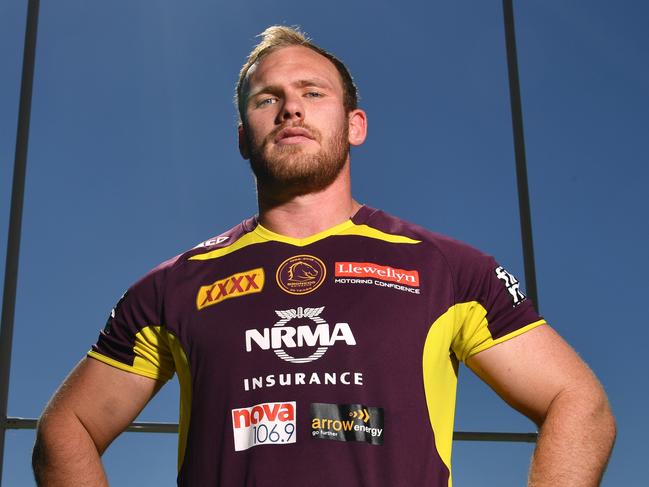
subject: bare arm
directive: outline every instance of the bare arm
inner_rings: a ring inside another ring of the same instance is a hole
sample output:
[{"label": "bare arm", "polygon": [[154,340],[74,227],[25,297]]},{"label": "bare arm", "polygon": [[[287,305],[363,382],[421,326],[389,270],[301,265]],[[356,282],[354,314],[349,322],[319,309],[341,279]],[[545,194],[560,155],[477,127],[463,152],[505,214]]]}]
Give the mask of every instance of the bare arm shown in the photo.
[{"label": "bare arm", "polygon": [[33,466],[37,484],[41,487],[60,487],[73,485],[77,487],[103,487],[108,485],[100,457],[111,442],[124,430],[159,389],[163,383],[120,370],[93,359],[85,358],[78,364],[51,399],[39,421],[33,456]]},{"label": "bare arm", "polygon": [[595,487],[599,485],[615,440],[615,423],[605,392],[597,379],[588,367],[561,337],[548,326],[541,326],[526,333],[475,355],[467,361],[467,365],[486,382],[507,402],[535,422],[540,427],[540,435],[532,461],[528,487]]}]

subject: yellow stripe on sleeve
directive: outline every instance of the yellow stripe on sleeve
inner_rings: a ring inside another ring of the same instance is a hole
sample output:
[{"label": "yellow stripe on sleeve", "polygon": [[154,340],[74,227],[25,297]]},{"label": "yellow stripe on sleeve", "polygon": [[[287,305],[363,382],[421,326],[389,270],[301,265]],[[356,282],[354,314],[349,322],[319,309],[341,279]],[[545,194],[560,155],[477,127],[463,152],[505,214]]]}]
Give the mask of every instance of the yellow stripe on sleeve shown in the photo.
[{"label": "yellow stripe on sleeve", "polygon": [[452,349],[459,359],[464,363],[472,355],[515,337],[545,323],[545,320],[538,320],[501,337],[494,339],[492,336],[488,326],[487,315],[487,311],[477,300],[464,303],[460,303],[454,306],[457,312],[456,316],[457,320],[455,324],[456,330],[452,345]]},{"label": "yellow stripe on sleeve", "polygon": [[541,325],[546,324],[545,320],[541,319],[526,326],[516,330],[510,333],[495,340],[490,338],[486,340],[480,345],[472,349],[467,356],[467,359],[472,356],[493,346],[518,336],[528,331]]},{"label": "yellow stripe on sleeve", "polygon": [[169,380],[173,375],[175,369],[172,356],[169,350],[168,333],[160,326],[147,326],[140,330],[136,335],[134,349],[135,357],[133,367],[139,370],[148,370],[159,375],[160,380]]},{"label": "yellow stripe on sleeve", "polygon": [[157,372],[153,372],[147,369],[140,369],[133,367],[91,350],[86,354],[90,357],[106,364],[122,370],[149,378],[157,380],[163,380]]},{"label": "yellow stripe on sleeve", "polygon": [[148,326],[136,333],[133,349],[135,355],[134,360],[132,365],[126,364],[92,350],[88,352],[88,356],[125,371],[133,373],[156,380],[167,381],[173,376],[175,369],[172,356],[169,350],[169,344],[167,340],[167,334],[161,326]]}]

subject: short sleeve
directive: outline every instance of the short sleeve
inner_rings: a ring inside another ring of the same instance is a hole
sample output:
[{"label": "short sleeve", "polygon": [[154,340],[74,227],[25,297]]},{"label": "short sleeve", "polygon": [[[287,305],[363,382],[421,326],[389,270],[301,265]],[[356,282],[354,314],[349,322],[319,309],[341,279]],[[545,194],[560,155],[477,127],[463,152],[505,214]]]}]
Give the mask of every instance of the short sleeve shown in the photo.
[{"label": "short sleeve", "polygon": [[174,373],[174,363],[162,314],[163,306],[162,300],[164,279],[162,269],[156,268],[132,286],[122,297],[111,311],[105,326],[100,333],[98,340],[88,352],[88,356],[123,370],[154,379],[165,381],[170,379]]},{"label": "short sleeve", "polygon": [[454,274],[454,286],[456,295],[455,332],[452,344],[452,350],[459,359],[464,361],[473,355],[545,323],[535,310],[531,302],[524,294],[520,282],[491,257],[470,247],[457,262]]}]

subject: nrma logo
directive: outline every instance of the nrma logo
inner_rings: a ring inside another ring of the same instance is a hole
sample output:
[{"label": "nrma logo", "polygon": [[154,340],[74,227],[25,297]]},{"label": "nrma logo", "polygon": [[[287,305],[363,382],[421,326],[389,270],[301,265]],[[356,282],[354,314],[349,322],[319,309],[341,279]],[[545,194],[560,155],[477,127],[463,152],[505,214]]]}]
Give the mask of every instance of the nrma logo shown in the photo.
[{"label": "nrma logo", "polygon": [[[246,351],[251,352],[255,346],[263,350],[272,349],[277,356],[283,360],[294,363],[306,363],[314,361],[323,356],[329,347],[340,341],[344,342],[350,346],[356,346],[356,341],[348,323],[336,323],[332,328],[320,315],[325,307],[313,308],[298,308],[274,312],[281,318],[271,328],[257,329],[249,329],[245,331]],[[315,324],[298,324],[308,320]],[[310,348],[316,350],[305,356]],[[302,354],[295,353],[302,351]]]}]

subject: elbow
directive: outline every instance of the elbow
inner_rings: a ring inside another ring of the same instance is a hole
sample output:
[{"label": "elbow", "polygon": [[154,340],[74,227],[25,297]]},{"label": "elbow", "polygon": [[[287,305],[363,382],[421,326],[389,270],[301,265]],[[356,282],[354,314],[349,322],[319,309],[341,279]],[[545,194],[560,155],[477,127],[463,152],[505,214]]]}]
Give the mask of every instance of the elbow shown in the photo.
[{"label": "elbow", "polygon": [[48,461],[48,445],[51,441],[51,436],[48,425],[41,418],[38,423],[36,433],[36,438],[32,453],[32,468],[37,485],[42,485],[43,478],[47,469]]},{"label": "elbow", "polygon": [[55,410],[46,409],[38,422],[36,430],[36,438],[32,453],[32,466],[37,485],[46,483],[45,479],[49,479],[53,473],[71,460],[75,460],[82,451],[82,448],[86,442],[83,428],[74,414]]},{"label": "elbow", "polygon": [[545,413],[542,417],[533,418],[541,431],[548,429],[559,429],[570,435],[575,434],[582,437],[583,441],[596,441],[604,449],[611,450],[615,441],[617,433],[617,427],[614,415],[606,394],[600,384],[598,383],[590,387],[569,389],[564,391],[556,396]]},{"label": "elbow", "polygon": [[32,468],[35,480],[37,485],[41,487],[45,474],[46,468],[45,455],[45,451],[41,442],[37,439],[32,452]]},{"label": "elbow", "polygon": [[597,416],[600,426],[610,442],[611,448],[615,442],[617,434],[617,427],[616,420],[609,402],[606,396],[604,395],[602,403],[597,413]]},{"label": "elbow", "polygon": [[603,444],[609,444],[612,449],[617,433],[617,427],[615,418],[610,404],[608,398],[601,385],[598,383],[596,388],[582,400],[584,403],[584,414],[593,429],[599,430]]},{"label": "elbow", "polygon": [[583,439],[597,446],[598,456],[602,459],[603,469],[605,469],[614,446],[617,434],[617,429],[616,420],[606,394],[600,389],[601,393],[599,398],[593,402],[591,410],[587,410],[587,420],[588,424],[584,427],[585,434]]}]

